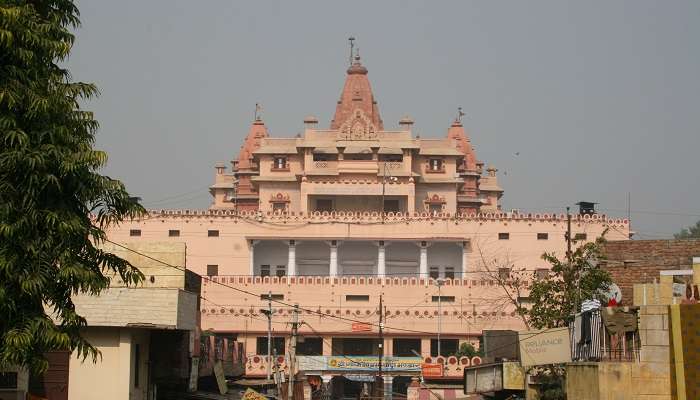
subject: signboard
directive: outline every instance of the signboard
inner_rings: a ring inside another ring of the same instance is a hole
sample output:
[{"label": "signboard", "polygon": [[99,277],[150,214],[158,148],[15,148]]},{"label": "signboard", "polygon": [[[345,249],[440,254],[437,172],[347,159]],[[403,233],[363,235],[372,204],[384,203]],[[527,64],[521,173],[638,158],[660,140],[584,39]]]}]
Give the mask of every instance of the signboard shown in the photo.
[{"label": "signboard", "polygon": [[214,363],[213,370],[216,380],[220,394],[223,395],[227,393],[228,389],[227,382],[224,373],[222,363],[219,359]]},{"label": "signboard", "polygon": [[523,367],[537,365],[562,363],[571,362],[571,351],[570,338],[568,328],[552,328],[552,329],[536,331],[522,331],[518,333],[520,350],[521,363]]},{"label": "signboard", "polygon": [[[306,371],[378,371],[378,357],[374,356],[297,356],[298,369]],[[382,367],[383,371],[421,371],[422,358],[418,357],[394,357],[388,356],[383,358]]]},{"label": "signboard", "polygon": [[505,390],[525,390],[525,375],[524,370],[518,362],[506,362],[502,363],[483,365],[465,368],[464,373],[464,394],[470,394],[487,393]]},{"label": "signboard", "polygon": [[352,332],[365,332],[372,331],[372,327],[370,324],[359,322],[353,322],[351,328]]},{"label": "signboard", "polygon": [[443,377],[443,364],[429,364],[423,363],[421,366],[421,373],[423,377],[431,377],[429,378],[438,377]]}]

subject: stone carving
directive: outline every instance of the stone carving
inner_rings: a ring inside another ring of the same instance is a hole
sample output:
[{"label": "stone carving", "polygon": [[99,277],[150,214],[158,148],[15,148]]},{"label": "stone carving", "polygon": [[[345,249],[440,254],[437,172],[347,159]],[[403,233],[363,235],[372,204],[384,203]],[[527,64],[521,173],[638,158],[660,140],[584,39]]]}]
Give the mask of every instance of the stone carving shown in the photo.
[{"label": "stone carving", "polygon": [[355,108],[352,118],[350,118],[341,125],[339,135],[339,139],[344,140],[373,140],[377,138],[375,126],[362,110]]}]

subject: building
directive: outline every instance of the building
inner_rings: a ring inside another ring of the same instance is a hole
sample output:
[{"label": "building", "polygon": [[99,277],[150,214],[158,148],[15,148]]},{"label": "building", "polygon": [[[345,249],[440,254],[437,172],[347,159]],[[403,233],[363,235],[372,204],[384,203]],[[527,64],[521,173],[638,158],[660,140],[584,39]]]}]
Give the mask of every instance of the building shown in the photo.
[{"label": "building", "polygon": [[175,265],[182,265],[186,258],[186,246],[182,243],[125,243],[130,250],[106,242],[104,249],[127,260],[145,275],[145,281],[137,287],[127,287],[115,276],[110,286],[98,296],[78,295],[73,298],[78,313],[86,318],[88,326],[83,334],[88,341],[100,350],[102,354],[97,366],[89,360],[82,361],[75,353],[70,357],[69,372],[68,399],[82,399],[95,397],[96,392],[104,399],[122,399],[137,400],[154,398],[158,390],[187,391],[190,385],[190,372],[193,361],[199,354],[199,307],[201,284],[201,277],[191,271],[173,269],[164,265],[153,258]]},{"label": "building", "polygon": [[[470,360],[453,356],[462,342],[478,345],[482,329],[521,329],[522,323],[488,273],[506,273],[514,265],[534,272],[549,267],[541,259],[542,252],[555,252],[563,256],[565,249],[566,215],[500,211],[499,201],[503,193],[493,167],[484,173],[458,115],[442,139],[424,139],[412,135],[410,118],[401,119],[398,130],[386,130],[365,69],[357,56],[347,70],[345,83],[329,129],[319,129],[316,117],[305,117],[306,129],[299,137],[271,138],[261,117],[256,117],[229,174],[222,162],[216,165],[215,183],[209,188],[214,200],[208,210],[154,210],[142,219],[126,222],[109,232],[110,239],[120,243],[144,241],[184,242],[187,246],[186,269],[209,277],[202,282],[201,328],[245,345],[247,377],[265,377],[273,367],[288,371],[287,352],[295,303],[299,305],[300,341],[297,351],[299,370],[317,382],[332,382],[333,393],[359,391],[357,382],[371,379],[377,372],[376,360],[383,345],[385,388],[400,392],[420,372],[421,362],[445,364],[437,379],[459,378]],[[572,233],[578,242],[592,240],[607,230],[610,239],[628,239],[629,227],[627,220],[587,212],[572,216]],[[267,360],[267,296],[271,297],[272,348],[278,357]],[[378,337],[380,297],[384,308],[383,344]]]}]

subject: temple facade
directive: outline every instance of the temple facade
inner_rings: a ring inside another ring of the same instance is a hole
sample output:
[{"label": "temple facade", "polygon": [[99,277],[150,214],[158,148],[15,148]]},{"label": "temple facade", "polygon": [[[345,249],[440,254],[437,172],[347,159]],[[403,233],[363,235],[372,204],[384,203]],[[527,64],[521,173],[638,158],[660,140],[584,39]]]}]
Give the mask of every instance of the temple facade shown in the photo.
[{"label": "temple facade", "polygon": [[[399,392],[410,376],[420,375],[422,364],[437,364],[434,379],[460,379],[463,367],[477,361],[457,354],[461,343],[477,345],[483,329],[523,329],[523,322],[494,276],[514,267],[532,272],[533,279],[550,268],[540,257],[545,251],[565,256],[567,219],[560,214],[502,211],[498,203],[503,193],[493,167],[484,170],[458,115],[442,139],[421,139],[411,133],[412,119],[401,119],[398,130],[386,130],[364,66],[357,56],[348,68],[345,83],[329,129],[319,129],[316,117],[306,117],[304,134],[287,138],[271,138],[261,117],[255,118],[229,173],[225,164],[217,164],[210,208],[203,210],[152,210],[142,219],[126,222],[109,232],[109,239],[127,246],[141,241],[186,243],[186,268],[202,275],[201,326],[224,344],[237,343],[244,348],[246,377],[263,377],[276,368],[288,372],[291,322],[295,316],[300,322],[296,362],[302,374],[325,384],[351,374],[361,381],[376,375],[379,352],[385,357],[385,388]],[[609,217],[588,211],[573,216],[571,223],[575,246],[590,241],[606,232],[609,239],[628,239],[628,220]],[[277,356],[267,360],[268,306],[271,313],[272,347]],[[346,387],[345,383],[336,383],[333,390]],[[384,334],[379,339],[380,315]]]}]

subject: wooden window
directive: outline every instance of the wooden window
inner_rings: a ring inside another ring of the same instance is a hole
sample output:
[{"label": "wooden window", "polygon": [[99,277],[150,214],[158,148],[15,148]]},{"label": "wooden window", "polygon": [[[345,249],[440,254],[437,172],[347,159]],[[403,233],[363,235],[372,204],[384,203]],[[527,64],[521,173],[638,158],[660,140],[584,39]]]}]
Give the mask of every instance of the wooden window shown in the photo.
[{"label": "wooden window", "polygon": [[277,277],[282,277],[286,275],[286,265],[277,265],[276,268],[276,272],[275,272]]},{"label": "wooden window", "polygon": [[273,202],[272,204],[272,208],[273,212],[285,212],[287,208],[287,203],[283,202]]},{"label": "wooden window", "polygon": [[207,276],[217,276],[218,274],[218,265],[207,265]]},{"label": "wooden window", "polygon": [[131,229],[130,232],[130,236],[133,237],[140,237],[141,235],[141,230],[139,229]]},{"label": "wooden window", "polygon": [[438,279],[440,274],[439,271],[439,267],[430,267],[429,272],[429,277],[434,279]]},{"label": "wooden window", "polygon": [[455,275],[455,268],[453,267],[445,267],[444,276],[445,278],[450,279],[454,279]]},{"label": "wooden window", "polygon": [[548,233],[537,233],[537,240],[548,240]]},{"label": "wooden window", "polygon": [[429,171],[432,172],[443,172],[444,170],[444,163],[442,159],[440,158],[431,158],[429,161]]},{"label": "wooden window", "polygon": [[273,170],[288,170],[287,159],[287,157],[281,156],[275,156],[273,162]]},{"label": "wooden window", "polygon": [[399,200],[395,199],[389,199],[384,201],[384,212],[398,212],[399,210]]},{"label": "wooden window", "polygon": [[501,240],[509,240],[509,234],[510,233],[504,232],[498,234],[498,239]]},{"label": "wooden window", "polygon": [[[276,354],[281,356],[285,355],[285,337],[272,337],[271,346],[271,353]],[[257,337],[256,344],[256,353],[259,355],[267,355],[267,345],[268,341],[266,336]]]},{"label": "wooden window", "polygon": [[168,232],[168,236],[171,237],[179,237],[180,235],[180,230],[169,230]]},{"label": "wooden window", "polygon": [[574,240],[587,240],[587,234],[585,233],[576,233],[574,237]]},{"label": "wooden window", "polygon": [[455,302],[455,296],[432,296],[432,302],[439,302],[437,301],[444,302]]},{"label": "wooden window", "polygon": [[208,230],[208,237],[219,237],[219,230]]},{"label": "wooden window", "polygon": [[432,214],[437,214],[442,212],[443,210],[443,206],[442,204],[438,204],[433,203],[429,204],[429,213]]},{"label": "wooden window", "polygon": [[[274,293],[270,294],[270,299],[273,300],[284,300],[284,295],[282,294],[277,294]],[[268,294],[261,294],[260,297],[261,300],[268,300]]]},{"label": "wooden window", "polygon": [[264,277],[269,276],[270,276],[270,265],[261,265],[260,268],[260,276]]},{"label": "wooden window", "polygon": [[369,301],[369,295],[346,295],[346,301]]}]

